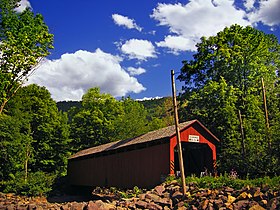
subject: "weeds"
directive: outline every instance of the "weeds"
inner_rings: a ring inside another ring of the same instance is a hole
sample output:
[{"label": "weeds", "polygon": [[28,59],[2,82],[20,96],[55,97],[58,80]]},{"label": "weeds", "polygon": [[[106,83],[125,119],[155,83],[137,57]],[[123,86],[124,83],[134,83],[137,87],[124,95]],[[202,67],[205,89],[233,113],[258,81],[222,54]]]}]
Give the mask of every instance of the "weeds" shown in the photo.
[{"label": "weeds", "polygon": [[[200,188],[219,189],[217,188],[226,187],[230,187],[236,189],[236,190],[241,189],[248,186],[251,187],[260,187],[262,188],[267,187],[273,189],[280,189],[280,176],[272,177],[274,178],[267,177],[252,179],[241,179],[237,177],[239,176],[232,176],[232,174],[226,174],[225,172],[225,174],[218,177],[214,177],[208,176],[200,177],[192,176],[186,177],[186,181],[187,185],[194,185]],[[175,179],[174,176],[173,176],[166,178],[166,183],[170,183],[171,181]],[[180,183],[182,183],[180,179],[176,180]]]}]

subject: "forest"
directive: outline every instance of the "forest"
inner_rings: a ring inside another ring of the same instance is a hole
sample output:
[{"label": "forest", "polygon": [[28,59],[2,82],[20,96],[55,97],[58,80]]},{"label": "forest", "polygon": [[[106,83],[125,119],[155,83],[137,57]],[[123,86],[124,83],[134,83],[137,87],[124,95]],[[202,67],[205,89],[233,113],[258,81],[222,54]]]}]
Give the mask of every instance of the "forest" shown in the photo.
[{"label": "forest", "polygon": [[[48,193],[53,190],[53,184],[67,176],[67,158],[79,150],[114,141],[128,139],[147,132],[174,124],[172,103],[172,99],[168,97],[146,101],[136,101],[129,97],[118,99],[107,93],[101,93],[99,87],[92,87],[83,96],[81,101],[71,102],[55,102],[46,88],[35,84],[26,86],[23,85],[43,58],[50,54],[53,45],[54,37],[49,31],[40,14],[35,15],[32,11],[28,9],[21,13],[16,13],[14,9],[18,1],[1,0],[0,8],[0,36],[1,40],[0,91],[0,191],[31,195],[40,195]],[[192,59],[183,61],[181,71],[177,79],[184,83],[183,91],[178,97],[180,122],[197,119],[201,122],[215,135],[221,140],[218,150],[218,167],[219,173],[229,172],[233,168],[241,175],[255,177],[280,175],[280,71],[280,46],[276,37],[248,26],[231,25],[213,37],[202,37],[200,42],[196,45],[197,50]]]}]

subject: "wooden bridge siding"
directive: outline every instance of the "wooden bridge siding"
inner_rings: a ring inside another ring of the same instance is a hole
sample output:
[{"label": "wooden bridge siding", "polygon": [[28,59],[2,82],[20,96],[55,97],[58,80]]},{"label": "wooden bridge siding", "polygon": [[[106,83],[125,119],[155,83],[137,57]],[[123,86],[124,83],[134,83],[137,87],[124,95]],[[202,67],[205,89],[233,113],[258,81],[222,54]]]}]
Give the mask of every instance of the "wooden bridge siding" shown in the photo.
[{"label": "wooden bridge siding", "polygon": [[92,186],[115,186],[125,188],[131,188],[135,186],[142,187],[152,187],[161,182],[161,175],[169,175],[169,143],[165,143],[144,148],[98,157],[94,157],[87,159],[81,160],[69,161],[68,166],[70,177],[70,183],[75,185]]}]

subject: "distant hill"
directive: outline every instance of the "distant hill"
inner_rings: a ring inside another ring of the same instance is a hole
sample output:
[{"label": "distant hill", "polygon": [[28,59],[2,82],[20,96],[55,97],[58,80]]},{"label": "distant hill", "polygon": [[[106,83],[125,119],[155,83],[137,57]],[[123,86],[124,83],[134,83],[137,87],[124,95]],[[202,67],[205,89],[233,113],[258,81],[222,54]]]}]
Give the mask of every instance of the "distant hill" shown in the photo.
[{"label": "distant hill", "polygon": [[162,105],[164,102],[166,98],[167,97],[163,97],[163,98],[146,100],[139,100],[137,101],[141,104],[148,110],[154,109],[160,105]]},{"label": "distant hill", "polygon": [[[153,114],[158,106],[162,106],[167,97],[162,97],[164,98],[155,99],[136,101],[138,102],[144,106],[148,112],[148,113]],[[81,106],[81,101],[59,101],[61,102],[57,102],[57,106],[60,111],[67,112],[72,108],[70,107],[76,107],[80,108],[82,105]]]}]

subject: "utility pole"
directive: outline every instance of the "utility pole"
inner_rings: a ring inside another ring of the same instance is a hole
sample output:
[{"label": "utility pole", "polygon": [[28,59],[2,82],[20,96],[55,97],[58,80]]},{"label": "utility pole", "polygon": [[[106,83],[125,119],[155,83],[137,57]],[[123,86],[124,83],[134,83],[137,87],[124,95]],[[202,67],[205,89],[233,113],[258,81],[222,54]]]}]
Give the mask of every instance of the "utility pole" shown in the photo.
[{"label": "utility pole", "polygon": [[176,98],[175,80],[174,77],[174,70],[171,70],[172,88],[173,101],[174,111],[174,116],[176,132],[177,142],[177,146],[179,159],[179,163],[181,178],[182,182],[183,194],[185,197],[186,193],[186,186],[185,177],[183,160],[181,143],[180,136],[179,124],[178,115],[177,105]]}]

